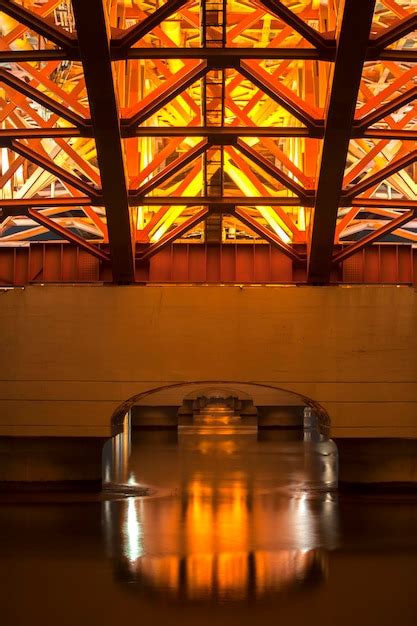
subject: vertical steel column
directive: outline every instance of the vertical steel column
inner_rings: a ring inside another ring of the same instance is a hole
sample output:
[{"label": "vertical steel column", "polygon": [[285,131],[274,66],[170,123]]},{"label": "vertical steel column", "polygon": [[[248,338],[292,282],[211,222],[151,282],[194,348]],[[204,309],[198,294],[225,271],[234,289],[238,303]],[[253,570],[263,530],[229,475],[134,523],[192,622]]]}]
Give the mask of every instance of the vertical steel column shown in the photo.
[{"label": "vertical steel column", "polygon": [[128,199],[127,175],[120,129],[120,115],[110,52],[110,29],[108,23],[107,8],[104,0],[72,0],[77,32],[78,42],[88,96],[102,186],[102,192],[106,213],[112,264],[113,280],[119,283],[133,283],[135,278],[134,257],[134,229]]},{"label": "vertical steel column", "polygon": [[[216,127],[220,128],[224,126],[225,112],[225,69],[212,67],[202,80],[202,114],[204,127]],[[227,0],[201,0],[201,43],[204,48],[226,48],[226,18]],[[203,173],[204,195],[209,196],[220,197],[224,196],[224,151],[223,146],[210,146],[203,155]],[[220,212],[208,216],[205,222],[205,237],[207,242],[221,242],[222,236],[222,217]]]},{"label": "vertical steel column", "polygon": [[315,204],[312,214],[308,264],[308,283],[323,284],[329,283],[338,211],[343,189],[343,180],[352,132],[356,106],[363,68],[367,54],[375,4],[375,0],[345,0],[340,6],[343,13],[339,22],[336,57],[333,75],[332,86],[328,103],[324,137]]}]

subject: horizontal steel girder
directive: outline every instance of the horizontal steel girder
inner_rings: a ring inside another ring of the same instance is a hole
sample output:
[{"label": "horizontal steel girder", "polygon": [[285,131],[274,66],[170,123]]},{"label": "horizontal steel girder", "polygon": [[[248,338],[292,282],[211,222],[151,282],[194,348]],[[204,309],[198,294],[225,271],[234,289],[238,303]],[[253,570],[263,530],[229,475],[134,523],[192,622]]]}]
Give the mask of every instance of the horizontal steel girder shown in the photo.
[{"label": "horizontal steel girder", "polygon": [[[123,52],[113,40],[110,51],[112,61],[132,59],[198,59],[211,61],[222,67],[226,64],[230,67],[237,66],[240,59],[319,60],[329,62],[334,62],[336,54],[336,46],[335,41],[328,41],[325,50],[302,48],[235,48],[223,50],[222,55],[214,48],[131,48]],[[4,50],[0,51],[0,63],[54,61],[68,60],[80,61],[78,48],[74,46],[65,50]],[[379,49],[370,44],[366,56],[366,61],[387,61],[408,63],[417,62],[417,49]]]}]

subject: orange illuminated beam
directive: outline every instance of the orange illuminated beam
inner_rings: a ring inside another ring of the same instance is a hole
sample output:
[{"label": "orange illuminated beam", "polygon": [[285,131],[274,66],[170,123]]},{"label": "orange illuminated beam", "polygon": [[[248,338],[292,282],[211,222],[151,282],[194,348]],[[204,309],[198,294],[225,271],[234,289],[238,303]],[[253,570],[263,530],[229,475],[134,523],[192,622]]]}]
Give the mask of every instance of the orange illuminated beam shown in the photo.
[{"label": "orange illuminated beam", "polygon": [[370,43],[375,48],[383,49],[394,43],[409,33],[417,29],[417,15],[415,14],[403,18],[388,28],[380,35],[374,38],[371,38]]},{"label": "orange illuminated beam", "polygon": [[349,189],[345,190],[344,195],[349,198],[355,197],[373,187],[379,184],[379,183],[412,164],[417,160],[417,150],[414,150],[406,154],[402,157],[394,160],[384,168],[372,175],[367,177]]},{"label": "orange illuminated beam", "polygon": [[64,30],[47,21],[35,13],[24,8],[15,2],[8,0],[0,0],[0,10],[7,14],[21,24],[34,31],[48,40],[63,48],[68,52],[76,48],[76,38]]},{"label": "orange illuminated beam", "polygon": [[97,194],[93,188],[83,181],[54,163],[55,162],[18,141],[11,141],[11,149],[38,166],[39,167],[49,172],[62,181],[67,183],[82,192],[93,197],[97,196]]},{"label": "orange illuminated beam", "polygon": [[327,40],[323,35],[313,28],[311,27],[292,10],[287,7],[279,0],[263,0],[257,1],[255,0],[255,4],[262,7],[263,5],[272,14],[280,18],[302,36],[307,41],[316,48],[323,52],[328,48],[334,52],[335,44],[334,40]]},{"label": "orange illuminated beam", "polygon": [[66,120],[71,124],[79,128],[82,128],[86,126],[86,121],[79,115],[68,108],[68,105],[61,104],[52,98],[43,93],[38,89],[36,89],[22,80],[14,76],[10,73],[0,68],[0,83],[4,83],[14,90],[19,92],[23,95],[37,102],[57,115]]},{"label": "orange illuminated beam", "polygon": [[364,237],[358,241],[337,253],[333,256],[332,261],[333,264],[338,263],[345,260],[363,248],[379,240],[384,236],[394,231],[414,219],[417,213],[415,209],[409,211],[386,223],[385,225]]},{"label": "orange illuminated beam", "polygon": [[[157,174],[149,181],[141,186],[134,194],[141,197],[149,193],[162,184],[172,176],[181,170],[194,160],[203,154],[207,148],[208,144],[207,140],[203,140],[194,147],[173,161]],[[146,203],[146,199],[143,199],[143,203]]]},{"label": "orange illuminated beam", "polygon": [[30,207],[27,211],[27,215],[31,217],[35,221],[50,230],[55,232],[65,239],[75,244],[88,252],[100,260],[110,262],[110,258],[108,254],[103,251],[96,246],[90,243],[84,239],[45,215]]},{"label": "orange illuminated beam", "polygon": [[137,42],[177,11],[190,0],[168,0],[160,6],[144,19],[125,31],[118,37],[112,40],[113,48],[119,49],[122,55]]},{"label": "orange illuminated beam", "polygon": [[206,61],[191,65],[187,65],[182,69],[164,82],[141,101],[139,110],[126,119],[121,120],[125,130],[134,132],[136,126],[142,123],[176,97],[182,92],[205,75],[207,71],[207,66]]},{"label": "orange illuminated beam", "polygon": [[237,206],[234,211],[234,215],[244,224],[261,237],[282,251],[285,255],[289,257],[294,261],[301,261],[301,257],[297,253],[291,246],[285,243],[273,232],[263,227],[256,219],[251,216],[243,209]]},{"label": "orange illuminated beam", "polygon": [[[268,190],[254,173],[250,166],[240,155],[237,151],[233,151],[229,146],[226,149],[238,167],[248,178],[254,187],[256,191],[264,196],[267,196]],[[275,205],[275,212],[292,234],[294,239],[300,239],[301,233],[291,218],[280,205]],[[262,203],[256,202],[256,206],[261,206]],[[271,197],[271,205],[273,201]]]},{"label": "orange illuminated beam", "polygon": [[187,219],[171,231],[159,241],[153,244],[140,256],[140,260],[145,260],[159,252],[168,245],[180,237],[203,220],[209,212],[208,208],[204,208],[196,214]]},{"label": "orange illuminated beam", "polygon": [[[370,126],[390,115],[397,110],[405,106],[417,98],[417,86],[416,86],[397,97],[389,101],[374,111],[356,121],[355,128],[362,131],[366,129]],[[384,128],[383,132],[387,133]]]},{"label": "orange illuminated beam", "polygon": [[[137,231],[137,241],[145,243],[149,241],[149,236],[152,231],[157,228],[157,227],[161,221],[170,210],[170,205],[166,205],[160,207],[152,217],[143,229]],[[177,193],[184,193],[188,187],[198,176],[201,170],[201,165],[197,162],[182,180],[177,189]]]},{"label": "orange illuminated beam", "polygon": [[273,178],[278,181],[284,186],[291,191],[301,199],[304,199],[306,194],[306,190],[283,172],[276,167],[267,159],[240,139],[238,139],[236,148],[250,160],[257,165]]},{"label": "orange illuminated beam", "polygon": [[322,120],[313,117],[312,112],[307,110],[307,105],[298,98],[295,93],[291,93],[270,76],[267,71],[250,61],[242,59],[239,64],[238,71],[247,79],[272,99],[278,103],[302,123],[309,128],[312,133],[322,125]]}]

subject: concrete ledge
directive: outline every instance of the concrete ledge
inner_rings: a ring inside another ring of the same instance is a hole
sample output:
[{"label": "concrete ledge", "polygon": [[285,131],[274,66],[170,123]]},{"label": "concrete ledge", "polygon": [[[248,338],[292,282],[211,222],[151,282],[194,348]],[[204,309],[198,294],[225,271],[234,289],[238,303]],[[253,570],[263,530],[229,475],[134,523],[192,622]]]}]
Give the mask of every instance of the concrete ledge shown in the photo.
[{"label": "concrete ledge", "polygon": [[59,493],[68,494],[74,494],[97,493],[102,490],[102,480],[78,480],[56,481],[0,481],[0,493],[6,494],[9,493],[32,493],[36,494],[40,493],[53,494]]},{"label": "concrete ledge", "polygon": [[339,454],[339,484],[352,489],[355,485],[361,488],[369,488],[377,486],[385,488],[389,488],[395,484],[402,487],[417,485],[417,440],[393,438],[389,439],[373,438],[362,439],[348,438],[336,438],[335,441],[337,445]]},{"label": "concrete ledge", "polygon": [[302,427],[304,418],[304,405],[299,406],[294,405],[292,406],[266,406],[258,407],[258,424],[260,428],[265,427],[272,427],[276,426],[281,427]]},{"label": "concrete ledge", "polygon": [[13,489],[38,489],[41,485],[44,489],[61,490],[75,489],[79,490],[81,486],[91,489],[100,489],[102,476],[102,449],[106,439],[95,437],[0,437],[0,487],[9,491]]},{"label": "concrete ledge", "polygon": [[139,405],[131,407],[131,421],[132,427],[176,427],[178,424],[178,417],[177,415],[179,407],[177,406],[137,406]]}]

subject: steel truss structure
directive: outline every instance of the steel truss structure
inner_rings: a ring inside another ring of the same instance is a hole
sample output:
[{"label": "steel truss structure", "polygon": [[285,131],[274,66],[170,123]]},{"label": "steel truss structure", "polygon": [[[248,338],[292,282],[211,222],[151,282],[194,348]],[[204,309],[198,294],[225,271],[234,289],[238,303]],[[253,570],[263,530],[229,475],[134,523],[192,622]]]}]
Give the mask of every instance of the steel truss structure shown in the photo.
[{"label": "steel truss structure", "polygon": [[417,240],[417,0],[59,0],[0,0],[1,163],[0,246],[15,247],[42,242],[66,241],[96,258],[116,283],[135,282],[150,259],[175,242],[206,246],[268,245],[281,252],[311,284],[327,284],[348,259],[376,242],[411,247]]}]

